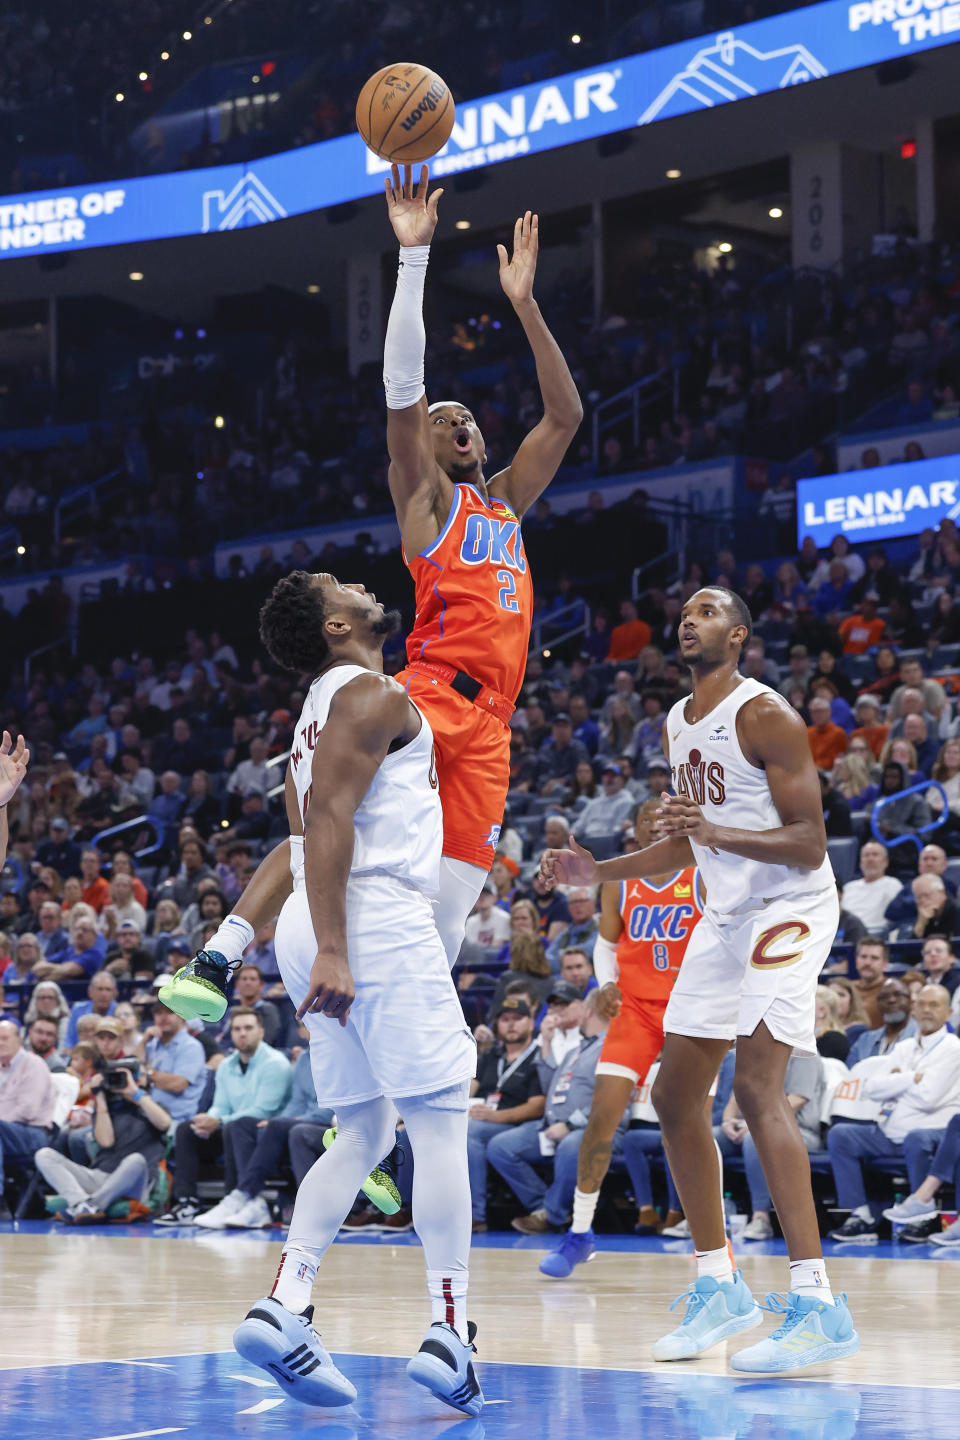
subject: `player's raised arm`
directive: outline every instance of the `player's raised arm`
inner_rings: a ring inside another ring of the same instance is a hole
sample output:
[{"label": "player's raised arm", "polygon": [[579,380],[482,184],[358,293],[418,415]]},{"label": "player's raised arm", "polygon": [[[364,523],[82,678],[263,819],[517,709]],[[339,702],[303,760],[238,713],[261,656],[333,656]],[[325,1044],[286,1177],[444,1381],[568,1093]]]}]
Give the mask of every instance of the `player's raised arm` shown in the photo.
[{"label": "player's raised arm", "polygon": [[524,439],[511,465],[489,482],[489,492],[505,500],[519,516],[529,509],[552,480],[582,420],[583,410],[577,387],[561,351],[547,325],[532,292],[538,253],[538,216],[528,211],[516,221],[512,258],[503,245],[498,245],[501,284],[519,319],[533,352],[544,408],[543,418]]},{"label": "player's raised arm", "polygon": [[403,689],[387,677],[369,674],[347,683],[335,696],[326,722],[318,734],[311,769],[312,784],[304,822],[304,878],[317,947],[308,993],[298,1011],[298,1019],[310,1010],[345,1022],[355,993],[347,953],[346,890],[354,852],[354,816],[394,739],[404,731],[411,708]]},{"label": "player's raised arm", "polygon": [[820,786],[802,719],[777,695],[760,695],[745,705],[738,719],[738,734],[746,757],[765,771],[772,799],[782,823],[778,828],[757,831],[717,825],[706,819],[697,803],[683,796],[664,797],[661,827],[674,838],[684,837],[705,846],[771,865],[783,865],[815,870],[826,856],[826,837]]},{"label": "player's raised arm", "polygon": [[0,742],[0,866],[5,861],[8,841],[8,823],[6,807],[16,792],[26,773],[30,755],[22,735],[18,735],[15,745],[8,731],[4,730]]},{"label": "player's raised arm", "polygon": [[[411,165],[404,167],[403,180],[396,165],[385,183],[388,216],[400,245],[397,285],[385,337],[383,376],[387,407],[387,440],[390,463],[388,481],[407,551],[423,549],[437,534],[451,502],[453,487],[434,457],[424,382],[425,328],[423,318],[423,296],[430,244],[437,222],[437,207],[442,188],[428,195],[429,168],[422,165],[418,184],[414,190]],[[438,511],[443,514],[439,523],[435,520]]]}]

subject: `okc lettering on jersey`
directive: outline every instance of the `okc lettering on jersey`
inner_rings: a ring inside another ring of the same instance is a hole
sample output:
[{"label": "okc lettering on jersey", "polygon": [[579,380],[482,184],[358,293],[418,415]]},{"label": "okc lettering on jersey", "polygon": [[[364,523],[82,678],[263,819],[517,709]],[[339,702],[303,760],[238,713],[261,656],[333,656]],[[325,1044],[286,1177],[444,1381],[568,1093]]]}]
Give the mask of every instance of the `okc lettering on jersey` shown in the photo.
[{"label": "okc lettering on jersey", "polygon": [[647,941],[686,940],[698,917],[697,911],[692,905],[667,902],[663,904],[637,905],[630,911],[627,930],[630,939],[634,941]]},{"label": "okc lettering on jersey", "polygon": [[692,749],[686,762],[671,766],[674,789],[680,794],[700,805],[708,801],[715,805],[722,805],[726,798],[723,764],[717,761],[705,762],[699,750]]},{"label": "okc lettering on jersey", "polygon": [[478,513],[472,513],[467,520],[459,556],[467,565],[479,565],[485,563],[511,569],[522,575],[526,573],[527,567],[520,536],[520,523],[515,520],[501,520]]}]

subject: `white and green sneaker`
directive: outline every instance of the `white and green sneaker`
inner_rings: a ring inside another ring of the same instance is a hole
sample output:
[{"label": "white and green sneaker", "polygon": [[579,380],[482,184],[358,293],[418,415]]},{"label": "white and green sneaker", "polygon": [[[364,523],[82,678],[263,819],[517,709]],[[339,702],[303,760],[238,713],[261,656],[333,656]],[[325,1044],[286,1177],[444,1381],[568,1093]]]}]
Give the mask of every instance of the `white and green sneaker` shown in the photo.
[{"label": "white and green sneaker", "polygon": [[671,1310],[683,1301],[687,1304],[684,1319],[676,1329],[656,1341],[652,1348],[653,1359],[660,1361],[673,1361],[693,1358],[734,1335],[754,1328],[763,1322],[761,1311],[738,1268],[731,1281],[719,1282],[712,1277],[701,1277],[672,1303]]},{"label": "white and green sneaker", "polygon": [[[394,1181],[387,1171],[377,1166],[361,1186],[361,1191],[381,1213],[388,1216],[396,1214],[401,1208],[402,1200],[398,1189]],[[324,1131],[323,1144],[325,1150],[329,1149],[336,1139],[337,1129],[332,1127]]]},{"label": "white and green sneaker", "polygon": [[231,964],[217,952],[201,950],[187,965],[178,970],[170,980],[159,989],[158,998],[167,1008],[186,1020],[200,1019],[205,1022],[215,1022],[222,1018],[227,1008],[227,996],[226,989],[230,973],[239,963]]}]

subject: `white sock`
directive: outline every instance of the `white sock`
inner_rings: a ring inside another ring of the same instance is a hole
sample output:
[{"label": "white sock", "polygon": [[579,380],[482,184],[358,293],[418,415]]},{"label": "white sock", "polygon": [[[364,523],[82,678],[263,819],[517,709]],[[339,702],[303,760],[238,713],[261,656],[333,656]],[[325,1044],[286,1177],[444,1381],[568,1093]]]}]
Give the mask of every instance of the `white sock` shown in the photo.
[{"label": "white sock", "polygon": [[852,1212],[853,1215],[867,1222],[872,1224],[874,1220],[873,1214],[869,1206],[865,1204],[856,1208]]},{"label": "white sock", "polygon": [[790,1287],[791,1293],[811,1296],[831,1305],[835,1304],[826,1270],[825,1263],[822,1256],[790,1262]]},{"label": "white sock", "polygon": [[708,1276],[714,1278],[718,1283],[731,1282],[734,1274],[729,1249],[726,1245],[720,1248],[703,1252],[695,1251],[698,1279]]},{"label": "white sock", "polygon": [[300,1315],[310,1303],[313,1286],[322,1254],[299,1245],[286,1244],[282,1250],[280,1266],[270,1295],[293,1314]]},{"label": "white sock", "polygon": [[432,1323],[441,1322],[450,1325],[465,1342],[467,1338],[466,1302],[468,1283],[468,1272],[464,1270],[454,1271],[449,1274],[427,1268],[427,1285],[431,1303]]},{"label": "white sock", "polygon": [[599,1198],[599,1192],[587,1193],[575,1187],[573,1203],[573,1217],[570,1229],[575,1233],[584,1233],[591,1229]]}]

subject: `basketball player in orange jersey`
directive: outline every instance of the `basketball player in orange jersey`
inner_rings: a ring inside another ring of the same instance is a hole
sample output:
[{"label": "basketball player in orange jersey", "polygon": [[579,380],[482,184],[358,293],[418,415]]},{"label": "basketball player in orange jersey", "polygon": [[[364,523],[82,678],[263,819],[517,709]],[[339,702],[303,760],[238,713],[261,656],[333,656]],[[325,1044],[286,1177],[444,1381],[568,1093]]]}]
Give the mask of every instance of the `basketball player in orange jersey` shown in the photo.
[{"label": "basketball player in orange jersey", "polygon": [[801,718],[775,691],[738,673],[739,658],[751,635],[751,616],[740,596],[713,585],[693,593],[681,611],[678,638],[681,657],[691,670],[694,691],[671,707],[664,729],[676,794],[664,796],[660,819],[666,836],[644,851],[598,864],[572,840],[569,850],[547,850],[540,865],[545,876],[578,885],[643,877],[697,863],[706,884],[706,905],[664,1015],[665,1043],[653,1095],[669,1163],[694,1242],[699,1277],[686,1293],[684,1320],[652,1347],[657,1361],[689,1359],[762,1322],[762,1313],[726,1247],[722,1202],[714,1180],[715,1152],[703,1102],[730,1042],[736,1038],[735,1095],[758,1151],[790,1256],[790,1293],[768,1297],[767,1308],[781,1318],[773,1334],[731,1357],[734,1370],[780,1374],[853,1355],[861,1345],[843,1296],[833,1296],[822,1255],[808,1156],[784,1090],[785,1070],[793,1048],[815,1053],[815,990],[837,931],[838,901],[827,849],[819,782]]},{"label": "basketball player in orange jersey", "polygon": [[[643,1081],[664,1045],[663,1016],[689,941],[703,912],[701,878],[693,866],[681,870],[602,886],[600,928],[592,960],[598,984],[597,1014],[611,1020],[597,1066],[593,1100],[578,1156],[578,1170],[571,1228],[540,1264],[541,1272],[554,1278],[567,1278],[577,1264],[590,1260],[595,1250],[592,1224],[603,1180],[609,1169],[613,1139],[635,1086]],[[660,799],[647,800],[637,812],[634,831],[642,849],[660,837]]]},{"label": "basketball player in orange jersey", "polygon": [[488,481],[482,472],[486,455],[483,438],[469,409],[454,400],[427,404],[424,383],[423,289],[441,189],[428,196],[428,168],[423,166],[415,189],[410,166],[386,181],[387,209],[400,249],[397,285],[386,334],[384,362],[390,485],[402,537],[404,558],[415,582],[416,618],[407,643],[408,667],[397,677],[427,716],[435,737],[444,824],[443,857],[436,923],[452,966],[459,951],[466,921],[492,863],[499,837],[509,780],[509,723],[523,679],[531,629],[533,590],[520,533],[520,520],[552,480],[583,417],[574,379],[532,296],[538,249],[538,218],[529,212],[515,223],[513,258],[499,245],[500,281],[532,348],[544,406],[544,416],[523,440],[511,464]]}]

